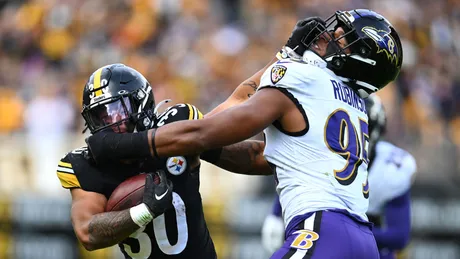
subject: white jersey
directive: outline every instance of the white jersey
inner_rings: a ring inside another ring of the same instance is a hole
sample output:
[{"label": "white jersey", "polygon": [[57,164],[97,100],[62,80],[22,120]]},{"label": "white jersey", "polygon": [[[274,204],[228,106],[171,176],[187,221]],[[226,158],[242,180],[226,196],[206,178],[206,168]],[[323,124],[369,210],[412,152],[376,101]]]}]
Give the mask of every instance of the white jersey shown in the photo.
[{"label": "white jersey", "polygon": [[326,68],[326,63],[314,53],[307,51],[304,56],[305,63],[284,59],[277,62],[268,68],[262,76],[259,90],[269,87],[274,87],[287,95],[298,107],[308,122],[309,129],[302,132],[291,134],[282,129],[279,123],[275,123],[264,130],[266,141],[264,154],[267,161],[276,167],[277,189],[282,207],[284,220],[286,227],[293,217],[310,212],[331,209],[345,210],[367,222],[368,196],[367,171],[368,161],[367,157],[368,137],[367,117],[364,100],[343,83],[332,71]]},{"label": "white jersey", "polygon": [[369,170],[369,176],[368,180],[371,187],[369,198],[369,203],[368,215],[382,215],[385,204],[395,198],[403,194],[409,190],[411,185],[413,176],[416,171],[416,162],[413,156],[406,151],[397,147],[390,143],[384,141],[380,141],[376,143],[375,156],[372,162],[372,166]]}]

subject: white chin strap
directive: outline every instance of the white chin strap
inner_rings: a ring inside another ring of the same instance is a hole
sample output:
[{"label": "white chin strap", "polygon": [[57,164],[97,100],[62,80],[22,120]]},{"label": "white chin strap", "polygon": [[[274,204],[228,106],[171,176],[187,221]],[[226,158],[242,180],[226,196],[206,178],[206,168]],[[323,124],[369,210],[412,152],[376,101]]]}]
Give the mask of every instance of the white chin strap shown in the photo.
[{"label": "white chin strap", "polygon": [[[359,89],[357,90],[361,98],[367,98],[369,95],[368,91],[369,92],[373,93],[379,90],[378,88],[370,84],[363,81],[356,80],[352,80],[348,78],[338,76],[338,78],[342,80],[344,82],[352,82],[360,86],[365,89]],[[354,54],[347,56],[350,58],[352,58],[364,63],[374,66],[376,65],[376,61],[372,59],[366,58],[364,58],[358,55]],[[336,55],[326,58],[326,61],[332,61],[333,58],[338,56],[340,57],[344,57],[347,55],[344,54],[340,55]]]},{"label": "white chin strap", "polygon": [[[278,59],[290,58],[297,61],[302,61],[306,63],[311,63],[308,58],[308,54],[312,54],[317,55],[312,52],[307,50],[304,54],[303,57],[299,55],[292,49],[286,46],[284,46],[281,51],[277,55]],[[337,76],[337,77],[344,82],[349,82],[353,81],[356,84],[367,90],[361,89],[357,90],[361,98],[367,98],[369,95],[368,91],[372,93],[380,90],[376,87],[363,81],[356,80],[351,80],[348,78]],[[349,57],[370,65],[374,66],[376,65],[376,61],[368,58],[364,58],[355,54],[353,54],[348,56]],[[341,55],[335,55],[324,59],[329,62],[335,57],[340,56],[347,56],[343,54]],[[311,64],[316,65],[320,67],[319,64]],[[326,65],[324,63],[324,68]],[[318,63],[320,62],[315,62]]]},{"label": "white chin strap", "polygon": [[369,95],[368,90],[371,93],[376,92],[379,90],[378,88],[372,85],[362,81],[357,80],[351,80],[348,78],[337,76],[341,81],[346,82],[351,82],[353,81],[353,83],[358,85],[362,87],[363,88],[367,89],[368,91],[367,91],[363,89],[359,89],[357,90],[361,98],[367,98]]},{"label": "white chin strap", "polygon": [[[367,58],[364,58],[359,55],[355,54],[348,55],[349,58],[352,58],[364,63],[368,64],[372,66],[375,66],[377,62],[375,60]],[[347,55],[346,54],[342,54],[340,55],[334,55],[326,58],[325,60],[329,62],[335,57],[347,57]]]}]

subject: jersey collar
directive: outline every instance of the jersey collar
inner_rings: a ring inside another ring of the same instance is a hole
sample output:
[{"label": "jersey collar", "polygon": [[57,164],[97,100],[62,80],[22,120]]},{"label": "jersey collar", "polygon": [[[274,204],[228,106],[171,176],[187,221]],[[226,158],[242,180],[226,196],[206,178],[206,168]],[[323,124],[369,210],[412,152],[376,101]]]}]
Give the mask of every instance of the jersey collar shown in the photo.
[{"label": "jersey collar", "polygon": [[303,56],[302,57],[302,62],[318,67],[323,69],[329,74],[333,76],[337,76],[336,75],[333,71],[328,68],[327,67],[327,62],[319,56],[314,52],[310,50],[306,50],[308,51],[305,51]]},{"label": "jersey collar", "polygon": [[302,57],[302,61],[305,63],[322,68],[326,68],[328,63],[319,56],[317,54],[310,50],[306,50],[308,51],[305,51]]}]

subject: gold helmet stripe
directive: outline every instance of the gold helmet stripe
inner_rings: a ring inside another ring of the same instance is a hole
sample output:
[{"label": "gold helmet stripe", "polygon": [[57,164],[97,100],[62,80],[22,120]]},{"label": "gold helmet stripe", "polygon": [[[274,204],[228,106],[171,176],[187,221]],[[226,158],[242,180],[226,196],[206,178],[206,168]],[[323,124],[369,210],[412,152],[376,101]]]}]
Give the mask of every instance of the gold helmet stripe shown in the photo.
[{"label": "gold helmet stripe", "polygon": [[94,78],[93,82],[94,86],[95,96],[99,96],[102,95],[101,84],[101,75],[103,68],[104,67],[100,68],[94,73]]}]

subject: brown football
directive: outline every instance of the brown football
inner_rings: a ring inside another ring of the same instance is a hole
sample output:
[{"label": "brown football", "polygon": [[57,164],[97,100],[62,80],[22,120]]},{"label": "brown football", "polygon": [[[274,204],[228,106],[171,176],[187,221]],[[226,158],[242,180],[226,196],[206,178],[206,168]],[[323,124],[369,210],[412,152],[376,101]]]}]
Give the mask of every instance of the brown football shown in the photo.
[{"label": "brown football", "polygon": [[140,174],[129,178],[123,182],[114,190],[109,199],[106,206],[106,211],[119,211],[123,210],[128,209],[141,203],[143,198],[145,182],[146,174]]}]

